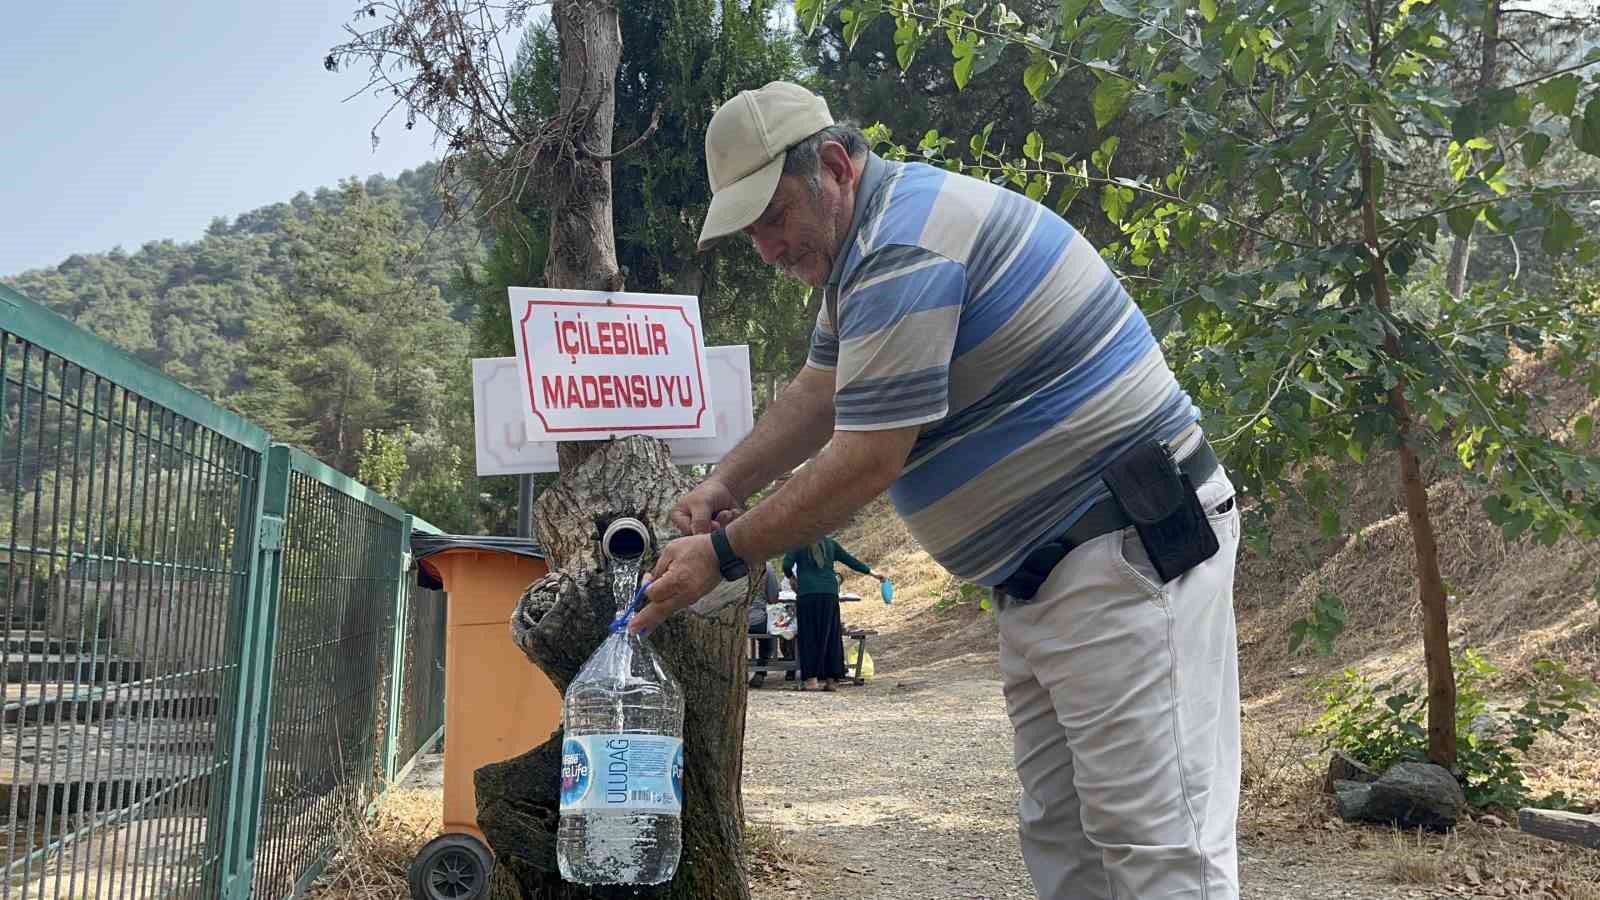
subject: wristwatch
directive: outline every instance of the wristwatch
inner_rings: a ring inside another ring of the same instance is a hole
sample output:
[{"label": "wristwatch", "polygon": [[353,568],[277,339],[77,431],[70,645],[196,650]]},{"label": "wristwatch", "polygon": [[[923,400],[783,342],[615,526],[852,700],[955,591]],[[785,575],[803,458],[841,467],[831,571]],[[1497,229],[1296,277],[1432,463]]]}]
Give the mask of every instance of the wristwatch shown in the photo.
[{"label": "wristwatch", "polygon": [[725,581],[735,581],[746,577],[748,573],[748,567],[745,561],[735,554],[727,537],[724,529],[720,528],[710,533],[710,538],[717,555],[720,573]]}]

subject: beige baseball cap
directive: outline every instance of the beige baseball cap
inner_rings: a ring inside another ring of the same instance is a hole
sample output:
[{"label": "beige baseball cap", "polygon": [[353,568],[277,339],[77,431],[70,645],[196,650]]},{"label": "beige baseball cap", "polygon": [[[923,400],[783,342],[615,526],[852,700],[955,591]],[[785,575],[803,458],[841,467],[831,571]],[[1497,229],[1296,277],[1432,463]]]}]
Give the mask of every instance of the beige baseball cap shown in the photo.
[{"label": "beige baseball cap", "polygon": [[723,104],[712,117],[705,139],[707,172],[713,196],[697,245],[703,251],[719,239],[743,230],[757,220],[770,202],[781,175],[785,153],[792,145],[835,123],[824,100],[801,86],[776,80],[759,89],[743,91]]}]

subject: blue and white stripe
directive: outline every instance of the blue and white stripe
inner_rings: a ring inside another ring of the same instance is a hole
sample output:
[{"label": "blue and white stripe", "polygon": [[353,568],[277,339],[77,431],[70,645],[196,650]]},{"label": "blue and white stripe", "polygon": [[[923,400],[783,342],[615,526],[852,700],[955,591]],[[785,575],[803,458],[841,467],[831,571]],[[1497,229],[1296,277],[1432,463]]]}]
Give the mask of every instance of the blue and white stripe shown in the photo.
[{"label": "blue and white stripe", "polygon": [[890,495],[911,531],[935,559],[960,578],[992,586],[1006,579],[1029,552],[1066,529],[1083,511],[1107,495],[1098,476],[1108,461],[1138,440],[1175,438],[1199,417],[1169,369],[1145,319],[1091,244],[1055,213],[1019,194],[926,165],[894,163],[870,157],[845,250],[827,289],[839,308],[837,328],[823,303],[807,365],[835,372],[837,429],[874,430],[921,425],[921,433]]}]

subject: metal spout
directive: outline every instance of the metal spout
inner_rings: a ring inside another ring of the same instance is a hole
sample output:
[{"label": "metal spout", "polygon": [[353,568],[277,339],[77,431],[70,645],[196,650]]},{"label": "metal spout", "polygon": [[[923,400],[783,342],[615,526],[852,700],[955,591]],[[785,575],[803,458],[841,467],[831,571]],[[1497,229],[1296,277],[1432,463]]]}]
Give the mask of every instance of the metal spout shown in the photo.
[{"label": "metal spout", "polygon": [[601,542],[601,549],[607,560],[614,561],[636,560],[642,557],[649,544],[649,536],[645,524],[638,519],[631,517],[620,517],[613,520],[604,531]]}]

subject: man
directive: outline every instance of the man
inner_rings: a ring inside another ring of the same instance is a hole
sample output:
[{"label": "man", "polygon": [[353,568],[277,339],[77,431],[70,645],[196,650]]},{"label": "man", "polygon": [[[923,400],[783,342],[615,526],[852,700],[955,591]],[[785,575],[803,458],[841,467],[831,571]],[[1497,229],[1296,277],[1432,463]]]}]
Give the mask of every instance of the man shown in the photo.
[{"label": "man", "polygon": [[[925,165],[892,163],[872,155],[858,130],[834,123],[823,100],[794,85],[775,83],[730,99],[712,118],[705,144],[713,196],[700,245],[743,231],[765,260],[824,292],[808,362],[767,417],[675,510],[674,522],[688,535],[665,546],[635,628],[644,632],[749,564],[825,534],[885,489],[917,540],[953,575],[995,588],[1004,692],[1015,732],[1022,852],[1043,898],[1237,898],[1235,831],[1239,777],[1237,654],[1231,599],[1239,523],[1231,485],[1199,431],[1198,412],[1172,375],[1142,315],[1087,240],[1047,209],[1013,192]],[[779,491],[746,513],[740,507],[754,492],[809,459]]]}]

